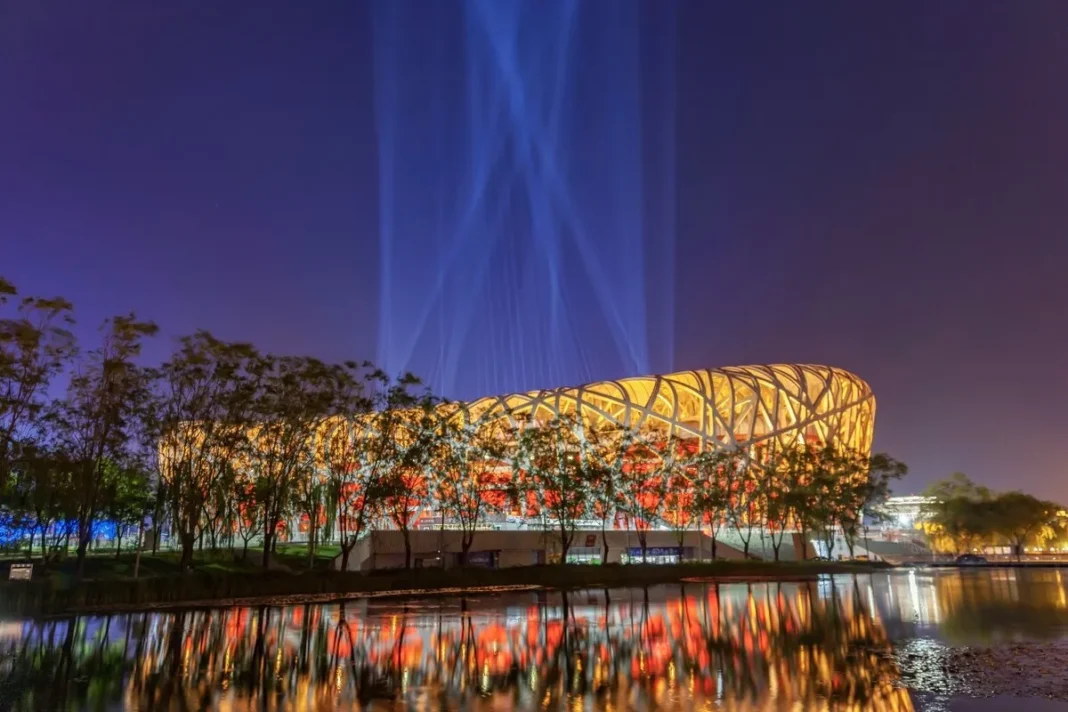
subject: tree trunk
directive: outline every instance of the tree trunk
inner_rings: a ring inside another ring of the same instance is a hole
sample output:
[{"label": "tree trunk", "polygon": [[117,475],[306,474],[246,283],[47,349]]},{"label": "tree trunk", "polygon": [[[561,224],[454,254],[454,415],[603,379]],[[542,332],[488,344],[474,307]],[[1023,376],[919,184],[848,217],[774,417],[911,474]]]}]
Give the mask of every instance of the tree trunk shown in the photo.
[{"label": "tree trunk", "polygon": [[[473,543],[473,536],[469,536],[465,533],[462,538],[459,565],[463,567],[467,566],[469,555],[469,551]],[[444,568],[444,561],[441,562]]]},{"label": "tree trunk", "polygon": [[143,511],[139,522],[138,533],[138,538],[133,575],[135,579],[138,577],[139,567],[143,549],[144,517]]},{"label": "tree trunk", "polygon": [[187,571],[192,567],[193,553],[195,541],[193,532],[182,532],[179,537],[182,549],[180,564],[180,569],[183,573]]},{"label": "tree trunk", "polygon": [[412,552],[409,531],[407,527],[403,527],[402,531],[405,549],[405,569],[410,569],[412,561]]},{"label": "tree trunk", "polygon": [[162,528],[163,493],[157,487],[157,494],[155,506],[153,513],[152,542],[152,553],[154,557],[158,552],[158,547],[160,543]]},{"label": "tree trunk", "polygon": [[269,569],[269,561],[272,550],[273,542],[273,529],[269,516],[265,513],[263,550],[262,561],[262,569]]},{"label": "tree trunk", "polygon": [[561,525],[561,564],[566,564],[568,551],[570,547],[570,543],[568,539],[566,529]]},{"label": "tree trunk", "polygon": [[316,531],[317,509],[317,505],[312,507],[312,517],[309,524],[309,537],[308,544],[309,560],[308,564],[309,570],[313,570],[315,563],[315,539]]},{"label": "tree trunk", "polygon": [[602,565],[607,565],[609,558],[609,546],[607,540],[607,534],[606,530],[602,526],[602,536],[603,552]]},{"label": "tree trunk", "polygon": [[781,540],[777,545],[775,542],[773,537],[772,542],[773,554],[775,563],[780,561],[780,550]]},{"label": "tree trunk", "polygon": [[118,559],[120,558],[121,550],[122,534],[122,530],[121,526],[116,526],[116,554],[115,558]]},{"label": "tree trunk", "polygon": [[346,545],[345,541],[343,538],[341,547],[342,551],[341,558],[341,571],[347,571],[350,554],[355,544],[355,539],[352,540],[352,544]]},{"label": "tree trunk", "polygon": [[28,550],[28,554],[31,561],[33,557],[33,551],[36,532],[36,525],[30,529],[30,536]]},{"label": "tree trunk", "polygon": [[716,561],[717,551],[717,543],[714,532],[711,537],[711,558],[714,563]]},{"label": "tree trunk", "polygon": [[804,527],[799,527],[800,553],[800,561],[807,561],[807,533]]},{"label": "tree trunk", "polygon": [[77,576],[80,580],[84,575],[85,565],[85,561],[92,533],[90,524],[80,521],[79,524],[77,553]]}]

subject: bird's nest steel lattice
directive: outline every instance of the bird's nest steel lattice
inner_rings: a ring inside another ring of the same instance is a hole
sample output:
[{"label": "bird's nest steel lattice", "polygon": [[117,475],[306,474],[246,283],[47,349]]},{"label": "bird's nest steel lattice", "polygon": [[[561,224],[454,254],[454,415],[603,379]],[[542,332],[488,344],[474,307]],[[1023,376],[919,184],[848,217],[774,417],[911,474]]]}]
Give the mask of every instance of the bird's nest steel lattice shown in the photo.
[{"label": "bird's nest steel lattice", "polygon": [[523,421],[545,422],[561,416],[576,415],[586,424],[616,426],[638,432],[654,431],[683,439],[698,439],[701,449],[718,449],[729,446],[743,447],[772,441],[783,447],[806,443],[830,444],[864,454],[871,451],[876,400],[866,382],[845,370],[827,366],[778,364],[694,370],[655,376],[635,377],[525,393],[482,398],[460,406],[467,421],[474,425],[507,418],[514,427]]}]

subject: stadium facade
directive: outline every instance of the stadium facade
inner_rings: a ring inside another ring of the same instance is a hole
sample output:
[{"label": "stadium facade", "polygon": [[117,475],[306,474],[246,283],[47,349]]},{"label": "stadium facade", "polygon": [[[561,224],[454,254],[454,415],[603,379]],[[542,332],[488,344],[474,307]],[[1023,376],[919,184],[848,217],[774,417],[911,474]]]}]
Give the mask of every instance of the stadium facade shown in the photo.
[{"label": "stadium facade", "polygon": [[[844,370],[828,366],[774,364],[685,371],[667,375],[639,377],[487,398],[456,406],[451,417],[462,417],[468,426],[538,424],[563,416],[576,416],[584,425],[625,427],[641,437],[676,437],[695,450],[712,450],[734,447],[748,448],[773,443],[782,447],[829,443],[865,454],[871,451],[876,400],[865,381]],[[523,517],[520,511],[492,514],[477,536],[468,561],[494,566],[521,565],[554,560],[560,555],[540,519]],[[416,565],[448,565],[459,553],[459,534],[432,500],[418,513],[411,538]],[[404,547],[399,533],[385,524],[368,537],[350,559],[350,567],[375,568],[403,565]],[[709,537],[694,529],[681,546],[673,531],[649,531],[648,542],[654,560],[667,562],[708,557],[711,547]],[[589,533],[580,531],[567,557],[571,561],[600,562],[602,549],[591,524]],[[635,557],[637,541],[625,523],[612,533],[609,561],[626,561]]]}]

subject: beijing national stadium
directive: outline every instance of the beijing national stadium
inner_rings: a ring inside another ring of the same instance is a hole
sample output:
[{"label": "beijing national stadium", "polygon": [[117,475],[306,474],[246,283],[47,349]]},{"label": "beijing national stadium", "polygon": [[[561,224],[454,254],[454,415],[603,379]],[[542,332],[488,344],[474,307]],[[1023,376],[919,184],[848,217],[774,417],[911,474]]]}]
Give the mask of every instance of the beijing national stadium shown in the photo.
[{"label": "beijing national stadium", "polygon": [[[578,416],[582,423],[626,428],[639,435],[653,433],[689,442],[692,449],[714,450],[732,446],[743,448],[774,443],[784,447],[799,443],[830,444],[870,454],[876,401],[866,382],[851,373],[829,366],[780,364],[693,370],[664,375],[638,377],[508,395],[486,397],[458,406],[469,423],[485,424],[502,419],[507,424],[546,422],[561,416]],[[559,561],[559,542],[539,519],[525,518],[514,511],[489,513],[475,536],[466,564],[497,567],[516,566]],[[418,512],[409,537],[413,566],[453,566],[460,558],[459,528],[431,501]],[[646,532],[646,562],[663,563],[709,559],[714,548],[710,535],[695,528],[680,539],[676,532],[654,528]],[[383,520],[356,547],[349,559],[349,568],[372,569],[404,566],[406,555],[402,533]],[[600,522],[582,522],[566,557],[569,562],[602,563]],[[609,534],[608,563],[634,562],[642,555],[636,532],[618,524]],[[715,542],[719,558],[742,558],[728,531],[721,531]],[[291,531],[306,531],[307,522],[293,522]],[[801,540],[793,537],[794,548]]]}]

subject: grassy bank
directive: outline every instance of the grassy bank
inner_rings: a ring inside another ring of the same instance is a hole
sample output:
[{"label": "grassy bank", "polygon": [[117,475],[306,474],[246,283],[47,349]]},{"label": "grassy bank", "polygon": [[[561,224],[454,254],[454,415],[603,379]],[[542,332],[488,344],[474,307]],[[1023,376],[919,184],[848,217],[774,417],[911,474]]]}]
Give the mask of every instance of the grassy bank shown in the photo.
[{"label": "grassy bank", "polygon": [[502,569],[420,569],[383,571],[371,573],[339,572],[319,569],[297,573],[253,569],[233,570],[205,568],[185,575],[174,572],[155,574],[134,579],[116,574],[79,582],[69,575],[51,575],[27,582],[4,581],[0,586],[0,616],[43,616],[78,612],[192,605],[235,605],[261,600],[306,596],[324,600],[362,594],[406,592],[412,595],[432,595],[440,590],[508,586],[539,586],[558,589],[652,585],[706,577],[721,579],[798,579],[825,573],[865,572],[883,567],[879,564],[790,563],[723,561],[705,564],[601,566],[566,565],[521,567]]}]

